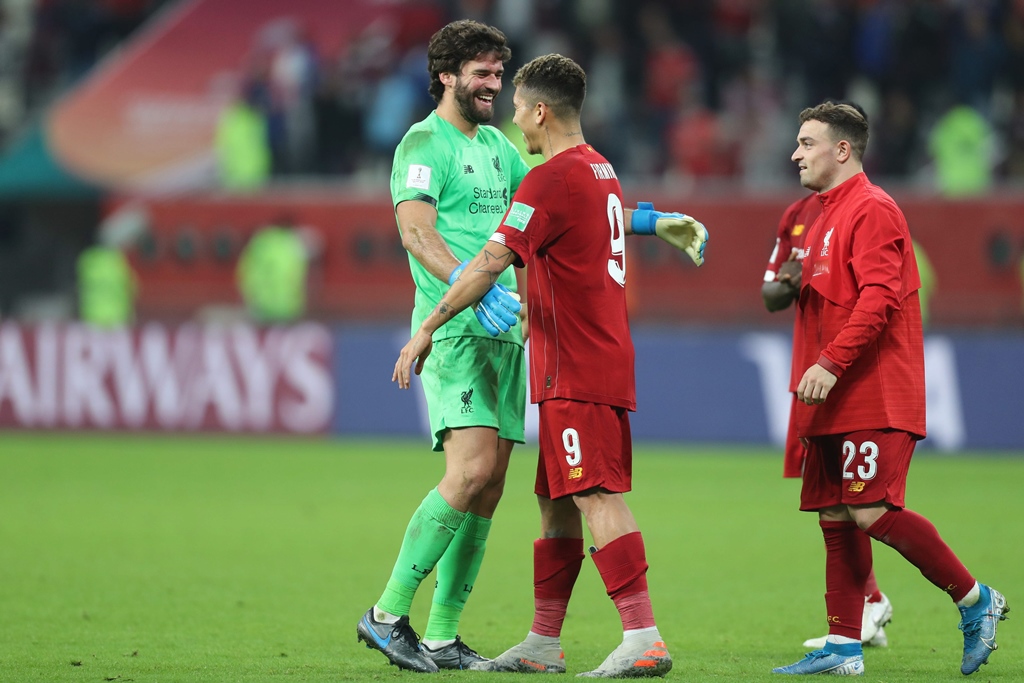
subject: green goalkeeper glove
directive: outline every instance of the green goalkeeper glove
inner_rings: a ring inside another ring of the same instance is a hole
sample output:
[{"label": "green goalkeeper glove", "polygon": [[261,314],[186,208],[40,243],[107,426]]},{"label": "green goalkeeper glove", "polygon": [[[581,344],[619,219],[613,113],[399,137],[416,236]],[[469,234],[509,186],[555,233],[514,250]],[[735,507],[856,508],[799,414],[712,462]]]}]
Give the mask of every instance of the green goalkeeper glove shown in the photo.
[{"label": "green goalkeeper glove", "polygon": [[708,232],[704,225],[689,215],[656,211],[651,202],[638,202],[638,208],[632,212],[632,230],[635,235],[655,235],[688,255],[698,267],[703,264],[705,247],[709,238]]}]

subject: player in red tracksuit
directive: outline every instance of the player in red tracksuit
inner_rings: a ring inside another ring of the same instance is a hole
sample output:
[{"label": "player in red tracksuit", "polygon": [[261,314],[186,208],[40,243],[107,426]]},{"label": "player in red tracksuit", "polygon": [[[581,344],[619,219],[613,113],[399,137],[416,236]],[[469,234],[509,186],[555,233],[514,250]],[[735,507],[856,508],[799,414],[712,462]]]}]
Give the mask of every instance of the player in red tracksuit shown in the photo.
[{"label": "player in red tracksuit", "polygon": [[[647,565],[644,541],[623,494],[631,489],[632,450],[628,412],[635,409],[634,351],[628,324],[625,290],[625,234],[664,234],[661,215],[645,206],[627,216],[618,179],[610,163],[583,140],[579,116],[585,94],[585,73],[574,61],[560,55],[546,55],[527,63],[515,76],[514,119],[531,153],[542,153],[547,161],[528,173],[492,239],[472,261],[400,354],[393,378],[407,388],[410,365],[419,357],[419,369],[430,349],[431,334],[458,311],[478,299],[506,266],[529,264],[527,291],[529,307],[531,396],[540,405],[539,458],[535,488],[541,512],[542,537],[534,542],[534,620],[526,639],[493,660],[491,671],[563,673],[567,670],[559,638],[568,602],[584,559],[583,519],[594,539],[590,554],[621,617],[624,640],[596,669],[580,675],[604,678],[665,676],[673,663],[655,623],[646,577]],[[702,264],[706,230],[692,219],[676,214],[673,225],[689,237],[675,244]]]},{"label": "player in red tracksuit", "polygon": [[[772,313],[787,308],[797,299],[801,284],[801,271],[804,254],[804,241],[812,225],[821,214],[821,202],[817,193],[812,193],[793,203],[785,210],[779,223],[775,247],[770,257],[762,286],[762,296],[767,309]],[[864,645],[884,647],[889,644],[884,627],[892,618],[892,606],[887,596],[880,591],[872,567],[864,589],[865,599],[862,621],[861,640]],[[784,478],[801,478],[806,450],[799,439],[795,428],[796,398],[794,392],[784,454]],[[826,643],[826,636],[804,640],[804,646],[819,649]],[[796,315],[795,327],[800,325],[799,315]]]},{"label": "player in red tracksuit", "polygon": [[919,297],[920,282],[907,222],[893,199],[866,178],[861,162],[868,139],[867,118],[848,104],[825,103],[801,112],[797,148],[791,158],[798,166],[802,186],[817,192],[823,212],[806,235],[794,343],[791,391],[796,392],[795,423],[798,435],[807,445],[800,509],[817,512],[826,547],[826,606],[830,631],[824,648],[791,665],[774,669],[774,673],[859,675],[864,672],[861,632],[863,589],[872,565],[870,538],[893,547],[935,585],[949,594],[959,609],[964,640],[961,672],[969,675],[986,663],[995,645],[996,626],[1008,610],[1005,598],[996,590],[977,582],[926,518],[904,507],[905,481],[916,442],[926,436],[923,341]]}]

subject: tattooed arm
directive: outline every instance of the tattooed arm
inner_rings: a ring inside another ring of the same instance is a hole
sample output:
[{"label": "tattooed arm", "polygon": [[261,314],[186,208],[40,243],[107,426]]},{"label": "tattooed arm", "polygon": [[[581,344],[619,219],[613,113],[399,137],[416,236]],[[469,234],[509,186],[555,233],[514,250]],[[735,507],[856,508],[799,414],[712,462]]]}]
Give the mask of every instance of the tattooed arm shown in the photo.
[{"label": "tattooed arm", "polygon": [[418,359],[415,369],[416,374],[420,374],[424,363],[430,352],[432,334],[465,308],[480,300],[505,269],[514,262],[517,255],[505,245],[489,241],[459,275],[451,287],[401,352],[393,373],[392,382],[398,382],[400,388],[409,388],[411,362]]}]

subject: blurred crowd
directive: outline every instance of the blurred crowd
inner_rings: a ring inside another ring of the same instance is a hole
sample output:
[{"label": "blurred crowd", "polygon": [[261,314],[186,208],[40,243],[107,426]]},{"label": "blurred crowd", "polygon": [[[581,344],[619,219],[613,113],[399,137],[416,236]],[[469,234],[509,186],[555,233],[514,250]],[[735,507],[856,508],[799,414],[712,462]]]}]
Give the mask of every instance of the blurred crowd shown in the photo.
[{"label": "blurred crowd", "polygon": [[85,74],[105,55],[128,37],[159,8],[170,0],[0,0],[0,146],[16,134],[25,122]]},{"label": "blurred crowd", "polygon": [[[266,27],[243,68],[244,87],[236,104],[238,141],[258,134],[266,143],[265,159],[258,160],[268,177],[326,175],[378,181],[389,172],[392,151],[408,126],[434,108],[427,92],[425,45],[433,31],[454,18],[473,18],[500,27],[509,38],[514,53],[498,108],[505,116],[493,122],[518,139],[511,122],[511,73],[529,58],[552,51],[570,55],[586,68],[590,84],[584,124],[588,140],[601,150],[625,179],[708,184],[754,189],[794,182],[789,161],[799,110],[827,98],[855,100],[869,112],[873,131],[866,164],[871,176],[961,195],[987,191],[994,183],[1024,184],[1024,0],[425,0],[393,1],[393,16],[372,23],[332,55],[320,52],[297,17]],[[72,82],[164,3],[154,0],[3,0],[0,24],[0,133],[11,131],[20,115],[56,88]]]},{"label": "blurred crowd", "polygon": [[[375,22],[333,56],[308,51],[297,61],[294,40],[286,53],[292,76],[301,61],[301,80],[284,90],[291,102],[275,111],[271,98],[263,97],[270,119],[274,173],[364,175],[375,179],[387,174],[393,148],[409,125],[434,108],[427,91],[425,44],[434,29],[455,18],[472,18],[498,26],[508,35],[514,52],[508,73],[535,55],[556,51],[576,58],[588,71],[589,91],[584,123],[589,141],[603,151],[627,179],[661,178],[676,183],[739,182],[748,189],[784,183],[799,110],[827,98],[856,100],[871,114],[873,137],[866,164],[870,174],[911,185],[932,186],[954,196],[987,191],[995,181],[1024,181],[1024,0],[637,0],[456,0],[406,3],[397,20]],[[493,121],[515,139],[507,90],[501,120]]]}]

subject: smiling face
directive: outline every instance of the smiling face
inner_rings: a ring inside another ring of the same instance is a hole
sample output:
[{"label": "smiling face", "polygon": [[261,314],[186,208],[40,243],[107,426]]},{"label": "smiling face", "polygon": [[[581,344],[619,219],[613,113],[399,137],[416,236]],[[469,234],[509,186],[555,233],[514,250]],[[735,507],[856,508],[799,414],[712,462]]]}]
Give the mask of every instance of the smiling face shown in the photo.
[{"label": "smiling face", "polygon": [[798,146],[790,158],[798,165],[801,184],[806,188],[818,192],[824,192],[834,187],[841,168],[839,161],[840,151],[840,143],[833,141],[830,128],[826,123],[811,118],[801,125],[797,138]]},{"label": "smiling face", "polygon": [[502,61],[495,54],[488,54],[467,62],[463,65],[461,73],[452,77],[453,95],[455,104],[461,116],[469,123],[475,125],[490,122],[494,115],[494,101],[502,87],[501,81],[504,70]]},{"label": "smiling face", "polygon": [[538,129],[535,118],[535,105],[531,105],[523,95],[521,89],[517,88],[513,98],[514,113],[513,122],[522,132],[528,154],[541,154],[540,144],[535,139]]}]

